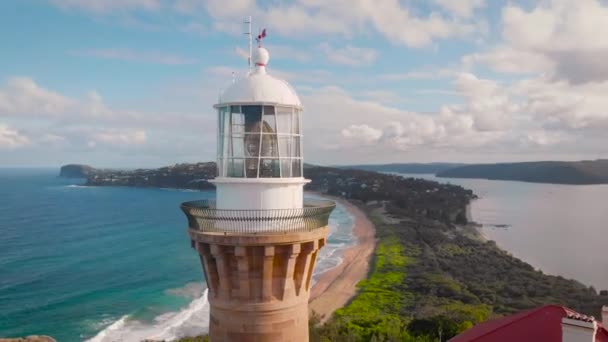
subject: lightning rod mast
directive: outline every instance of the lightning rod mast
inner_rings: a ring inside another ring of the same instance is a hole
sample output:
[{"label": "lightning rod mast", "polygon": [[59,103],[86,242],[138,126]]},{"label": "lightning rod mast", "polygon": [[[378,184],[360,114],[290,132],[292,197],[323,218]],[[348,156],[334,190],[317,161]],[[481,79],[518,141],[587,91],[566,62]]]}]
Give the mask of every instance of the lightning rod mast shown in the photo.
[{"label": "lightning rod mast", "polygon": [[251,72],[252,66],[252,62],[251,64],[252,58],[252,18],[253,17],[249,16],[244,20],[244,24],[248,24],[247,30],[244,34],[248,36],[248,48],[249,46],[248,63],[249,69]]}]

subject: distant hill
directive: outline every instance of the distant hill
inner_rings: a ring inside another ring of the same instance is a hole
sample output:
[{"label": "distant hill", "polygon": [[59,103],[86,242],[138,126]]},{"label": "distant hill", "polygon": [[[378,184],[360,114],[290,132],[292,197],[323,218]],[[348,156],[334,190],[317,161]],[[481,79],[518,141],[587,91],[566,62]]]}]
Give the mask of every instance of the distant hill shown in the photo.
[{"label": "distant hill", "polygon": [[455,163],[393,163],[389,164],[379,164],[357,165],[338,166],[338,168],[345,169],[356,169],[369,171],[384,172],[411,173],[409,174],[435,174],[450,169],[463,166],[467,164]]},{"label": "distant hill", "polygon": [[87,165],[77,164],[69,164],[61,167],[59,176],[67,178],[86,178],[96,170],[92,167]]},{"label": "distant hill", "polygon": [[511,180],[542,183],[569,184],[604,184],[608,183],[608,159],[601,160],[569,162],[557,161],[531,162],[487,164],[468,165],[447,169],[437,173],[437,177],[462,178],[478,178],[496,180]]}]

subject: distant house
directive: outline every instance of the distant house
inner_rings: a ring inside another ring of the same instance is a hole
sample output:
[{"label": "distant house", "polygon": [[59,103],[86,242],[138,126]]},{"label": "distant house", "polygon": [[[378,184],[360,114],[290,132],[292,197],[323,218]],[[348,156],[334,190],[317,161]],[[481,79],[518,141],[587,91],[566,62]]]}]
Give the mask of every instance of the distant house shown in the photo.
[{"label": "distant house", "polygon": [[608,342],[608,306],[603,306],[602,311],[602,322],[596,321],[594,317],[580,314],[563,306],[548,305],[542,307],[479,324],[449,340],[449,342],[463,342],[467,341],[482,342],[597,342]]}]

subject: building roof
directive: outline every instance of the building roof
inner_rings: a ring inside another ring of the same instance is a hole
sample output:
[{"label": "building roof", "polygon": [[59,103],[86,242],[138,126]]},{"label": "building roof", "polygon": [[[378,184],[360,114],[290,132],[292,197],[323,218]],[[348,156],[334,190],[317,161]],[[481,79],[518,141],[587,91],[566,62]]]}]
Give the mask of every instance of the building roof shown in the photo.
[{"label": "building roof", "polygon": [[267,104],[277,104],[290,106],[301,107],[301,103],[295,91],[286,81],[278,79],[267,74],[266,70],[266,66],[269,60],[269,54],[267,50],[263,48],[257,48],[254,53],[252,60],[255,65],[255,69],[245,77],[237,80],[226,89],[221,95],[217,107],[226,104],[250,104],[254,103]]},{"label": "building roof", "polygon": [[[487,341],[498,342],[518,341],[523,342],[541,341],[550,342],[562,342],[562,328],[561,323],[563,317],[587,321],[594,318],[580,314],[575,311],[565,307],[556,305],[549,305],[526,311],[509,316],[493,320],[477,325],[448,341],[453,342],[461,342],[470,341],[483,342]],[[598,328],[595,339],[596,342],[608,342],[608,332],[598,321]]]}]

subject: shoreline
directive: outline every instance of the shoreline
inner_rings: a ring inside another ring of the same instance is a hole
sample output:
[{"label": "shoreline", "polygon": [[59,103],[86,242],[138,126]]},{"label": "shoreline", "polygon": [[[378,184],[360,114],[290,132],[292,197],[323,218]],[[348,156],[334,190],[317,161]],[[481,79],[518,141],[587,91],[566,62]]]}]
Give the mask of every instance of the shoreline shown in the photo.
[{"label": "shoreline", "polygon": [[310,314],[315,313],[320,316],[322,322],[327,321],[337,309],[344,307],[358,292],[357,285],[359,281],[366,279],[370,268],[370,261],[376,246],[375,227],[364,212],[354,204],[346,200],[313,191],[314,194],[328,198],[341,204],[353,218],[353,235],[357,238],[357,242],[343,251],[342,256],[343,260],[339,265],[321,274],[319,279],[310,291],[309,308]]},{"label": "shoreline", "polygon": [[[334,311],[347,305],[358,292],[356,285],[361,280],[366,279],[369,271],[371,257],[375,249],[375,227],[361,208],[347,200],[316,192],[306,191],[308,193],[334,201],[340,204],[352,218],[352,233],[355,238],[354,244],[340,250],[341,261],[338,265],[323,272],[318,275],[318,281],[311,287],[309,302],[309,314],[315,313],[321,316],[321,322],[324,322],[330,318]],[[110,325],[99,331],[89,339],[90,342],[113,325]],[[183,308],[176,313],[184,313]],[[198,300],[194,299],[189,305]],[[153,329],[155,324],[148,328]],[[193,333],[192,337],[199,336]]]}]

